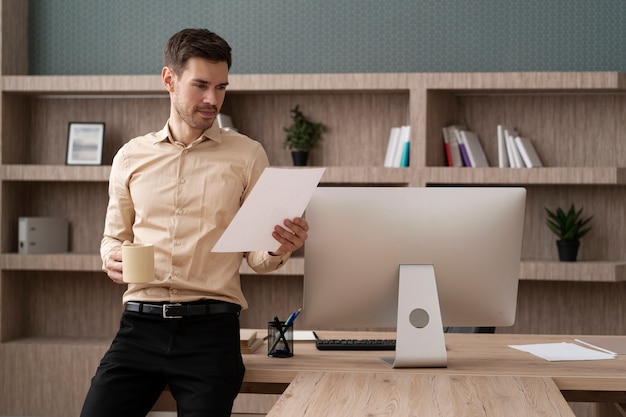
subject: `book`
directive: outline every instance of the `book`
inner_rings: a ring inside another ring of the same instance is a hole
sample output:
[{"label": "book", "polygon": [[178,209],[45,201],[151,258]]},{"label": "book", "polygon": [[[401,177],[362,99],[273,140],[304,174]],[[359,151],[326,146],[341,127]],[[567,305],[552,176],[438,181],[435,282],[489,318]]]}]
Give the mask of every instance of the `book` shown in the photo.
[{"label": "book", "polygon": [[466,129],[462,126],[452,125],[451,126],[442,127],[443,136],[444,140],[444,147],[446,154],[446,158],[448,166],[455,167],[463,167],[463,161],[460,149],[456,131]]},{"label": "book", "polygon": [[393,167],[394,159],[395,159],[396,151],[399,145],[400,135],[400,127],[391,127],[390,132],[387,149],[384,162],[384,167]]},{"label": "book", "polygon": [[240,345],[243,346],[248,346],[254,342],[257,338],[257,330],[253,329],[240,329]]},{"label": "book", "polygon": [[471,162],[464,143],[459,143],[459,148],[462,158],[463,162],[463,166],[467,167],[471,167]]},{"label": "book", "polygon": [[252,353],[258,349],[263,344],[264,340],[258,337],[258,332],[254,329],[240,329],[240,349],[242,354],[247,353]]},{"label": "book", "polygon": [[403,143],[403,149],[402,156],[401,160],[400,167],[407,167],[409,166],[410,158],[410,142],[408,141]]},{"label": "book", "polygon": [[468,130],[462,130],[461,133],[462,144],[464,145],[471,167],[488,167],[489,165],[487,158],[482,145],[476,133]]},{"label": "book", "polygon": [[510,167],[506,142],[505,130],[506,128],[502,125],[497,125],[497,134],[498,156],[498,166],[501,168],[505,168]]},{"label": "book", "polygon": [[390,132],[387,149],[384,162],[384,167],[405,167],[409,166],[410,148],[410,124],[398,127],[393,127]]},{"label": "book", "polygon": [[409,167],[410,149],[410,125],[401,126],[400,135],[401,150],[400,154],[399,163],[397,166],[402,167]]},{"label": "book", "polygon": [[517,130],[507,128],[505,131],[505,135],[508,155],[509,163],[512,168],[520,168],[524,167],[524,165],[516,145],[515,144],[514,139],[518,134]]},{"label": "book", "polygon": [[408,153],[410,149],[410,125],[405,125],[400,127],[399,126],[398,141],[398,145],[395,150],[393,158],[392,167],[402,167],[403,157],[406,153],[406,161],[408,167]]},{"label": "book", "polygon": [[264,340],[261,338],[256,338],[252,343],[246,346],[241,346],[240,349],[242,354],[247,354],[254,353],[260,346],[264,345]]},{"label": "book", "polygon": [[522,159],[526,167],[530,168],[537,167],[542,167],[543,165],[530,139],[523,137],[517,136],[515,139],[515,143]]},{"label": "book", "polygon": [[453,131],[456,137],[463,164],[462,166],[469,167],[471,167],[471,165],[468,154],[466,150],[466,147],[463,140],[461,136],[461,132],[467,129],[464,129],[454,128]]}]

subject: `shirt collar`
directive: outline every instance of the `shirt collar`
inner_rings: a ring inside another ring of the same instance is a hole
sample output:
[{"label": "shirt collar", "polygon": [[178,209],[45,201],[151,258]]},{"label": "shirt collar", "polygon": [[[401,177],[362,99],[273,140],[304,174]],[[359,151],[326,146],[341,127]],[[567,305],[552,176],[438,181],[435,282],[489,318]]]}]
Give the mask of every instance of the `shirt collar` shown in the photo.
[{"label": "shirt collar", "polygon": [[[200,142],[208,140],[212,140],[220,144],[222,140],[221,135],[221,131],[219,127],[217,122],[214,122],[212,126],[204,131],[202,135]],[[171,135],[169,129],[168,121],[163,128],[155,134],[154,144],[161,142],[168,141],[174,143],[171,139]],[[195,141],[192,143],[196,143],[199,141]]]}]

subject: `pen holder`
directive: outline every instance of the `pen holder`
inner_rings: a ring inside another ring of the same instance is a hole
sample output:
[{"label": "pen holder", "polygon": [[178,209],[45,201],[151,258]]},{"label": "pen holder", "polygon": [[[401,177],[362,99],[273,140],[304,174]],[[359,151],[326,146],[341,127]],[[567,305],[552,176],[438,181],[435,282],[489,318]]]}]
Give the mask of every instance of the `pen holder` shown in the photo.
[{"label": "pen holder", "polygon": [[286,325],[284,321],[272,321],[268,323],[268,356],[284,358],[293,356],[293,324]]}]

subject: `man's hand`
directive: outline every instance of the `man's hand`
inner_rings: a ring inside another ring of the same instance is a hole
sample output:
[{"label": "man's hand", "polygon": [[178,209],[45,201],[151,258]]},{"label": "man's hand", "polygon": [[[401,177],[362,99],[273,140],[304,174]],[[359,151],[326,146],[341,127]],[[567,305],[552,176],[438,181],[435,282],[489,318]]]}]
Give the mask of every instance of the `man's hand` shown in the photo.
[{"label": "man's hand", "polygon": [[307,233],[309,229],[309,226],[305,219],[297,217],[292,220],[286,219],[284,222],[284,228],[279,225],[276,226],[272,235],[281,245],[276,251],[271,252],[271,254],[279,256],[296,250],[303,246],[304,242],[307,238]]},{"label": "man's hand", "polygon": [[[108,277],[114,282],[118,284],[126,284],[123,280],[122,265],[122,251],[121,247],[111,250],[105,258],[104,264]],[[125,241],[124,244],[132,242],[129,241]]]}]

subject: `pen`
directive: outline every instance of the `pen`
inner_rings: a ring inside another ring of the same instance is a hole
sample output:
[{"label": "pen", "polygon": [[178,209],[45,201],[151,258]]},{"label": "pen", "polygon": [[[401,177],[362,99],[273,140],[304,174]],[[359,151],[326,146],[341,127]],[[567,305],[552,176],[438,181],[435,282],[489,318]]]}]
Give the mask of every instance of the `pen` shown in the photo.
[{"label": "pen", "polygon": [[292,324],[299,315],[300,314],[302,309],[300,307],[299,309],[292,313],[288,318],[285,323],[285,327],[286,327]]}]

